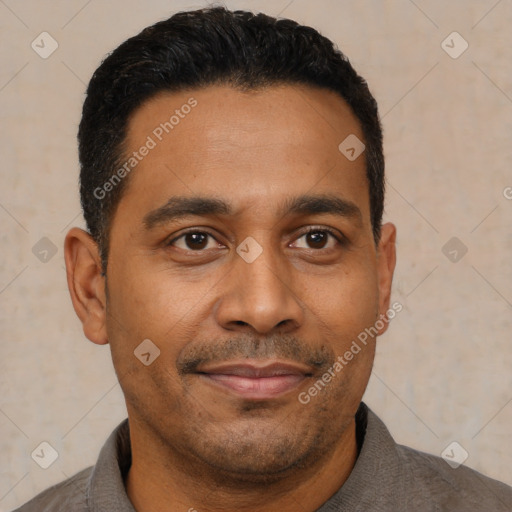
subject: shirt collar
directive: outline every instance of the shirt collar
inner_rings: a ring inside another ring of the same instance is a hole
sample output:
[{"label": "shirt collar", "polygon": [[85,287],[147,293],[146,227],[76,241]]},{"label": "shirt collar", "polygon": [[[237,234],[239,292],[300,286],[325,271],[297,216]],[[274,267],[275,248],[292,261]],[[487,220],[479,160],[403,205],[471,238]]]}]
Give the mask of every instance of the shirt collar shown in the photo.
[{"label": "shirt collar", "polygon": [[403,466],[397,449],[397,445],[385,425],[362,401],[356,415],[357,437],[363,440],[359,455],[353,468],[348,478],[342,486],[317,512],[332,512],[341,510],[352,511],[385,510],[403,510],[403,499],[406,494],[405,489],[401,487],[403,480]]},{"label": "shirt collar", "polygon": [[89,479],[86,490],[86,500],[88,508],[91,512],[103,512],[107,510],[111,512],[136,512],[126,492],[124,478],[131,464],[131,451],[128,419],[124,419],[116,428],[108,438],[100,452],[97,463],[94,467]]}]

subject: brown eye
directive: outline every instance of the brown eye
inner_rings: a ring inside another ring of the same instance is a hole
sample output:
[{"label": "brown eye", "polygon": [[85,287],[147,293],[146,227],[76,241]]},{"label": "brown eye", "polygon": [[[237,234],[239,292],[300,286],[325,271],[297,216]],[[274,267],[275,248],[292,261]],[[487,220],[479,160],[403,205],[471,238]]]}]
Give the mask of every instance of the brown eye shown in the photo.
[{"label": "brown eye", "polygon": [[[332,231],[327,229],[323,229],[313,228],[308,231],[300,236],[297,240],[305,239],[306,245],[298,248],[314,249],[318,250],[327,249],[333,248],[340,243],[339,238]],[[330,238],[332,240],[330,248],[328,245]]]},{"label": "brown eye", "polygon": [[328,236],[325,232],[319,231],[314,232],[306,233],[306,240],[309,245],[316,249],[323,249],[328,240]]},{"label": "brown eye", "polygon": [[[209,237],[213,240],[213,236],[206,232],[196,231],[192,231],[185,233],[171,241],[169,244],[178,247],[183,250],[200,251],[206,249],[208,246]],[[214,244],[213,243],[214,247],[218,247],[218,244]]]}]

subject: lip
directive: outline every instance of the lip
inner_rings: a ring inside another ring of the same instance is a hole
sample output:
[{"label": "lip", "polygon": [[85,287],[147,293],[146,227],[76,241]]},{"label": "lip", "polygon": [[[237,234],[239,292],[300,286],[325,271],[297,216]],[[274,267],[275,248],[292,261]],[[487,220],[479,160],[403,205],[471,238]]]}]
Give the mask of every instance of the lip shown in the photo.
[{"label": "lip", "polygon": [[213,366],[200,367],[197,372],[201,377],[211,384],[222,388],[246,399],[260,400],[276,398],[298,387],[307,377],[311,376],[311,369],[306,366],[294,363],[271,361],[250,361],[245,360],[224,363]]}]

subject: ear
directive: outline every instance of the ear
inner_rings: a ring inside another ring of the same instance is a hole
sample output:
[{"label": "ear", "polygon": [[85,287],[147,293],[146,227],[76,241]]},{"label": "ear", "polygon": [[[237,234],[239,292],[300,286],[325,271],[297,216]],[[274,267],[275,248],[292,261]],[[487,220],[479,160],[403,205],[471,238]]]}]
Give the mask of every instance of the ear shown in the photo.
[{"label": "ear", "polygon": [[384,322],[384,327],[380,329],[378,335],[383,334],[387,329],[389,322],[386,314],[389,309],[392,283],[393,276],[396,263],[396,227],[391,223],[385,223],[381,229],[381,237],[378,245],[377,256],[378,260],[377,264],[379,295],[379,319],[387,318]]},{"label": "ear", "polygon": [[75,311],[82,323],[85,336],[91,341],[98,344],[104,344],[108,343],[106,327],[106,308],[105,279],[101,273],[101,262],[98,245],[86,231],[78,228],[72,228],[66,236],[64,247],[68,286]]}]

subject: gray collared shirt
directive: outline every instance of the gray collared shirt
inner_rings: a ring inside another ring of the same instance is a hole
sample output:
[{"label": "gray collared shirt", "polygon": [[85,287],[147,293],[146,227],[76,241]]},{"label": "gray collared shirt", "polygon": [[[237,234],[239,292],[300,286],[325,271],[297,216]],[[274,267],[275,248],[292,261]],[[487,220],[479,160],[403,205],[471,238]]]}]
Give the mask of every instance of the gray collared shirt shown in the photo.
[{"label": "gray collared shirt", "polygon": [[[464,512],[512,512],[512,488],[463,466],[453,469],[443,459],[396,444],[384,424],[365,404],[361,403],[356,419],[359,443],[361,447],[357,461],[349,477],[343,485],[317,512],[433,512],[437,511]],[[103,447],[95,466],[85,469],[72,477],[44,491],[14,512],[136,512],[127,495],[124,485],[124,478],[131,464],[129,426],[127,418],[112,433]]]}]

